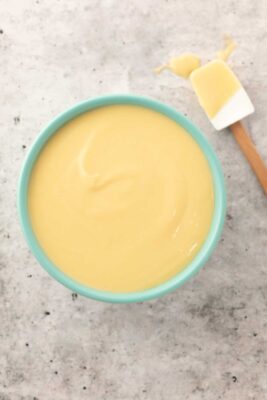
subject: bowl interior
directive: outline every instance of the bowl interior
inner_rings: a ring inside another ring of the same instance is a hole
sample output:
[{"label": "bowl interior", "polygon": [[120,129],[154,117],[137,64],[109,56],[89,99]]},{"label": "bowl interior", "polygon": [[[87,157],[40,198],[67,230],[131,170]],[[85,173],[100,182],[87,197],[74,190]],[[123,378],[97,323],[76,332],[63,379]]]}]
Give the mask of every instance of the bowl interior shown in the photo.
[{"label": "bowl interior", "polygon": [[[174,109],[164,104],[150,98],[124,94],[122,95],[115,95],[103,96],[87,100],[77,104],[56,117],[46,126],[31,146],[23,166],[19,180],[18,199],[18,205],[19,215],[23,231],[28,244],[31,250],[39,262],[47,271],[52,276],[61,283],[73,291],[85,296],[98,300],[117,303],[138,302],[161,296],[173,290],[181,285],[198,271],[205,263],[214,249],[221,233],[224,221],[226,205],[226,196],[223,176],[220,164],[213,150],[199,129],[185,117]],[[48,258],[40,246],[35,236],[31,226],[27,203],[28,186],[32,168],[42,148],[50,137],[63,125],[70,120],[86,111],[99,107],[112,104],[128,104],[137,105],[150,108],[163,114],[172,119],[185,128],[200,146],[208,161],[211,171],[213,179],[215,200],[213,217],[210,229],[205,242],[200,250],[188,266],[171,279],[155,287],[143,291],[127,293],[116,293],[97,290],[78,283],[59,270]]]}]

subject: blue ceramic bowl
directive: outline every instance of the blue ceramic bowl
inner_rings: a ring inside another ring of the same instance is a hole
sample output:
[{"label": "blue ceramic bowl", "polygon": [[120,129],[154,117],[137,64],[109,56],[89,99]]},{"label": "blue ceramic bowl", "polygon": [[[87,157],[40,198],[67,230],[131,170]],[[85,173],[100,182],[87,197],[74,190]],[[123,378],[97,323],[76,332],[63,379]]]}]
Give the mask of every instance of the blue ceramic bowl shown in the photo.
[{"label": "blue ceramic bowl", "polygon": [[[212,148],[200,130],[190,121],[176,110],[168,106],[153,99],[134,95],[123,94],[121,95],[113,95],[103,96],[87,100],[77,104],[62,113],[55,118],[46,126],[33,143],[28,153],[22,169],[19,181],[18,196],[18,207],[20,220],[25,237],[32,252],[43,267],[49,274],[61,283],[73,291],[90,298],[97,300],[115,303],[121,303],[138,302],[147,300],[161,296],[176,289],[184,283],[198,271],[206,262],[213,251],[217,243],[221,233],[225,217],[226,203],[226,195],[223,175],[220,164]],[[27,204],[27,197],[29,180],[33,166],[40,152],[50,137],[63,125],[70,120],[87,111],[103,106],[113,104],[128,104],[137,105],[152,109],[165,115],[184,127],[199,145],[208,161],[212,173],[215,196],[215,204],[213,217],[210,229],[205,242],[200,250],[192,261],[180,272],[172,278],[165,282],[155,287],[142,291],[126,293],[117,293],[102,291],[80,284],[62,272],[57,266],[52,263],[42,249],[32,229]]]}]

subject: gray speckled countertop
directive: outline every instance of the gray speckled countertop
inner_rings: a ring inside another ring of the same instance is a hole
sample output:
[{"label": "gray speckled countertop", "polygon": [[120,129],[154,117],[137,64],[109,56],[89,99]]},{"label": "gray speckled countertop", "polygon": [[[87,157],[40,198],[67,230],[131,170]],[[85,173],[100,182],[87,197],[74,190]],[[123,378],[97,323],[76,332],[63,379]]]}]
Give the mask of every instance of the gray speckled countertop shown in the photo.
[{"label": "gray speckled countertop", "polygon": [[[230,62],[247,88],[256,108],[256,113],[247,120],[251,135],[263,157],[267,163],[267,35],[266,30],[267,2],[244,0],[168,0],[146,0],[142,1],[96,0],[0,0],[0,136],[0,188],[0,400],[7,400],[166,400],[186,399],[195,400],[267,400],[267,200],[230,134],[226,132],[216,134],[201,111],[188,84],[166,73],[156,78],[150,70],[172,54],[187,51],[198,52],[208,61],[220,46],[223,33],[232,33],[240,45]],[[224,169],[228,191],[228,213],[223,236],[212,258],[198,275],[177,291],[161,299],[142,304],[120,305],[101,304],[75,295],[50,278],[31,255],[21,234],[15,204],[15,197],[18,174],[27,149],[42,127],[54,116],[77,101],[107,92],[130,92],[148,95],[168,103],[190,117],[204,132],[216,150]]]}]

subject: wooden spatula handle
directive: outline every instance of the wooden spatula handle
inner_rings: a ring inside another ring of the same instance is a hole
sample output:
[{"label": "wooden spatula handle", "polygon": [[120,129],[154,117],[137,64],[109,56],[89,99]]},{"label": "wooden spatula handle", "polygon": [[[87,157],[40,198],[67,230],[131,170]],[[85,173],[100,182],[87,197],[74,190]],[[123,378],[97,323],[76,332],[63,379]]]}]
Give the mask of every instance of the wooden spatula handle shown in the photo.
[{"label": "wooden spatula handle", "polygon": [[241,121],[239,121],[229,126],[235,138],[252,168],[262,186],[265,193],[267,196],[267,168],[256,149],[245,128]]}]

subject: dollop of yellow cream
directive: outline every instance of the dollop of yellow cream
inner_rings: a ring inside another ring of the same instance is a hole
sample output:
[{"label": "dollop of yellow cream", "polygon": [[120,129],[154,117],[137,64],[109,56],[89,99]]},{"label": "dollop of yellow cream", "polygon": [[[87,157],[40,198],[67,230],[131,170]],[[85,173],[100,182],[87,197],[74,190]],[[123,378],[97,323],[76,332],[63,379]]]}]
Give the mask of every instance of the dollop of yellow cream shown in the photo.
[{"label": "dollop of yellow cream", "polygon": [[194,70],[200,67],[201,63],[201,61],[199,57],[193,54],[187,53],[189,54],[184,54],[174,58],[170,59],[169,63],[166,64],[156,68],[154,70],[155,73],[161,73],[164,69],[168,69],[173,73],[183,78],[187,79]]},{"label": "dollop of yellow cream", "polygon": [[112,105],[86,112],[67,123],[49,140],[41,152],[34,166],[29,183],[28,204],[32,227],[41,246],[51,261],[64,273],[76,281],[93,288],[117,292],[131,292],[153,287],[172,277],[184,268],[195,256],[203,244],[209,231],[213,213],[213,181],[207,160],[196,142],[181,126],[171,119],[150,109],[131,105]]}]

